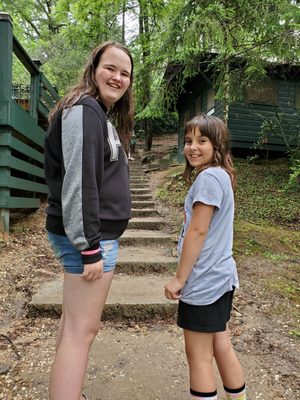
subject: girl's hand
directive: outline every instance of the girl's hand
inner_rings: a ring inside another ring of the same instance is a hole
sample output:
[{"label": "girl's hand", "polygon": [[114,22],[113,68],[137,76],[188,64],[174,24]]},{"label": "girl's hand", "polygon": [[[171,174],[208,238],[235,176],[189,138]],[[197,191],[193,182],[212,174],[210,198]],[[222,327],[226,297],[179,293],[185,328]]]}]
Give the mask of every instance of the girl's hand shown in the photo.
[{"label": "girl's hand", "polygon": [[182,288],[183,288],[184,285],[176,276],[170,280],[170,282],[165,285],[165,297],[168,299],[173,300],[177,300],[181,298],[181,294],[180,293]]},{"label": "girl's hand", "polygon": [[93,281],[97,279],[101,279],[103,276],[103,260],[98,261],[98,262],[90,264],[85,264],[84,266],[84,270],[81,276],[84,280],[91,281]]}]

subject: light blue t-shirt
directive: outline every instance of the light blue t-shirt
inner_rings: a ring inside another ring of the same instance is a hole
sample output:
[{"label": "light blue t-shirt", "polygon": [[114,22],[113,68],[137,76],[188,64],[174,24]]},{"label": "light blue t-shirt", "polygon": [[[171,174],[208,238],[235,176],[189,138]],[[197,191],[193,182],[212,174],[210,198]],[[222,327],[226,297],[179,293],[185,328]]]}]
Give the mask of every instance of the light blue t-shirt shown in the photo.
[{"label": "light blue t-shirt", "polygon": [[195,202],[201,202],[208,205],[214,205],[215,207],[206,238],[203,247],[187,281],[181,292],[182,296],[181,301],[194,305],[205,305],[213,303],[217,300],[226,292],[232,290],[234,285],[237,289],[239,285],[235,261],[232,256],[233,236],[234,202],[234,197],[231,183],[229,175],[225,170],[220,167],[210,167],[201,172],[197,177],[190,189],[185,200],[185,217],[178,244],[178,255],[180,259],[184,237],[190,222]]}]

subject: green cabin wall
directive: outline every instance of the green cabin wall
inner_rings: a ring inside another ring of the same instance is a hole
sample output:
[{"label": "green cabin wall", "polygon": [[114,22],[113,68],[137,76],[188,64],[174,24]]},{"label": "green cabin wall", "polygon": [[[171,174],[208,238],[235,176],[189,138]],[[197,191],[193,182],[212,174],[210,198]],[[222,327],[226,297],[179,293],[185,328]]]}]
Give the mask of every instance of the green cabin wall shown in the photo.
[{"label": "green cabin wall", "polygon": [[[276,122],[275,113],[275,109],[280,114],[284,115],[281,125],[289,145],[294,146],[298,145],[296,143],[297,129],[299,133],[299,112],[296,107],[296,98],[298,90],[300,91],[300,82],[294,82],[275,80],[276,85],[277,95],[277,100],[275,106],[261,103],[246,103],[236,102],[231,104],[229,108],[229,114],[228,125],[231,135],[231,142],[232,148],[254,148],[260,137],[263,121],[267,119]],[[286,151],[287,147],[283,140],[279,126],[272,134],[268,143],[265,144],[263,148],[267,148],[274,151]]]},{"label": "green cabin wall", "polygon": [[[284,114],[284,118],[282,122],[283,131],[285,132],[288,143],[293,146],[297,145],[296,140],[297,131],[299,132],[300,121],[299,117],[300,99],[300,81],[272,80],[276,86],[276,106],[272,105],[260,103],[234,102],[230,104],[229,111],[228,125],[231,135],[231,148],[244,148],[249,149],[254,148],[260,137],[260,133],[264,119],[275,119],[275,108],[280,114]],[[207,109],[207,99],[209,90],[212,88],[212,83],[206,78],[199,75],[186,84],[186,90],[179,98],[177,104],[177,108],[179,115],[178,154],[178,159],[183,159],[182,153],[183,147],[183,136],[185,123],[199,111],[206,113],[211,111]],[[286,151],[287,147],[278,128],[272,135],[267,143],[262,147],[274,151]],[[222,100],[215,100],[215,103],[213,115],[222,119],[224,109]],[[197,108],[197,104],[199,96],[201,97],[201,109]]]}]

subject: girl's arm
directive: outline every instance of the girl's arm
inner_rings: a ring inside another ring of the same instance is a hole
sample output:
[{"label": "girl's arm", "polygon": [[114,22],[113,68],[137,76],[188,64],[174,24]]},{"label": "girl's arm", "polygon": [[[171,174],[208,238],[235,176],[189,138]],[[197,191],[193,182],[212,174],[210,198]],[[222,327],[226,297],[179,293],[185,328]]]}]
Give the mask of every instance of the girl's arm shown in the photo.
[{"label": "girl's arm", "polygon": [[175,300],[180,299],[180,292],[188,278],[201,252],[207,234],[215,206],[203,204],[205,203],[196,202],[193,207],[192,217],[184,239],[181,257],[179,263],[175,277],[165,286],[165,295],[168,299]]}]

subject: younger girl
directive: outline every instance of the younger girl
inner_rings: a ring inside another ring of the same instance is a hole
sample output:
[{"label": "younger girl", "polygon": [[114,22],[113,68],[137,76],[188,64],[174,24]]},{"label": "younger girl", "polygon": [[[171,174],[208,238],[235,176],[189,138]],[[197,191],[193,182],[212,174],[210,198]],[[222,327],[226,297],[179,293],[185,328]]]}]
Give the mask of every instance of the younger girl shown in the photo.
[{"label": "younger girl", "polygon": [[178,243],[179,263],[176,274],[165,287],[165,294],[168,299],[179,300],[177,324],[184,329],[185,346],[190,374],[190,391],[192,399],[217,400],[216,383],[212,363],[214,357],[224,385],[227,399],[245,400],[246,396],[243,371],[231,344],[228,327],[234,290],[239,285],[236,267],[232,255],[234,205],[233,189],[235,185],[235,174],[229,148],[229,132],[224,123],[218,118],[212,116],[200,115],[188,122],[185,129],[185,140],[184,153],[186,160],[186,166],[183,177],[190,184],[194,169],[198,174],[186,197],[184,222]]}]

